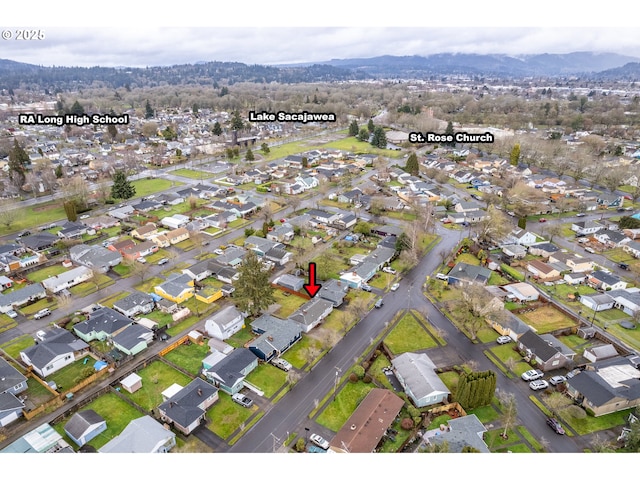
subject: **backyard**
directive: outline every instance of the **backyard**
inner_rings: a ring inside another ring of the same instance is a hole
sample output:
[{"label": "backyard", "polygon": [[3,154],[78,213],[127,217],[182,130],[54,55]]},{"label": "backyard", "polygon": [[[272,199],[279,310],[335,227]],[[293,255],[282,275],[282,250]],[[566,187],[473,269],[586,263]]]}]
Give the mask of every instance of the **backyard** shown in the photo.
[{"label": "backyard", "polygon": [[517,315],[520,318],[532,327],[533,327],[538,334],[543,334],[566,328],[572,327],[577,325],[575,320],[568,316],[558,309],[551,305],[545,305]]},{"label": "backyard", "polygon": [[148,411],[155,408],[163,402],[162,392],[175,383],[185,387],[192,379],[188,376],[163,362],[158,360],[150,364],[144,368],[136,372],[142,379],[142,387],[134,393],[130,393],[123,390],[120,392],[129,398],[144,409]]},{"label": "backyard", "polygon": [[195,376],[199,374],[202,369],[202,361],[209,353],[209,349],[206,343],[202,345],[192,342],[188,342],[167,353],[164,357],[166,360],[180,367]]},{"label": "backyard", "polygon": [[328,400],[322,412],[316,419],[317,423],[335,432],[341,428],[370,390],[376,386],[371,383],[365,383],[361,381],[354,383],[347,381],[334,398],[332,395]]}]

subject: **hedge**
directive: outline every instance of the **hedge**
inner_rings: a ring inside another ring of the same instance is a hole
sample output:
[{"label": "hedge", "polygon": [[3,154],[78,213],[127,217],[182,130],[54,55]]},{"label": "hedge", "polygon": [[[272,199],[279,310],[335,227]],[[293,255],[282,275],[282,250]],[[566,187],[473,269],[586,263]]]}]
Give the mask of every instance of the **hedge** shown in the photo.
[{"label": "hedge", "polygon": [[514,268],[513,268],[506,264],[501,264],[501,270],[505,273],[510,276],[514,279],[520,281],[524,281],[525,279],[525,275]]}]

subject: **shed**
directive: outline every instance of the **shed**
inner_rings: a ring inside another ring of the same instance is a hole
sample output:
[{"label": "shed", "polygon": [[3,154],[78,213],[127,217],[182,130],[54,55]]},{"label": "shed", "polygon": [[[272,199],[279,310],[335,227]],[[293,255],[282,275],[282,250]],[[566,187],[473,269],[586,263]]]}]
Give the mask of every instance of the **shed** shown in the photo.
[{"label": "shed", "polygon": [[203,339],[204,335],[200,332],[196,330],[193,330],[188,333],[188,337],[195,343],[201,343]]},{"label": "shed", "polygon": [[132,373],[126,377],[120,382],[123,388],[130,393],[133,393],[142,387],[142,378],[135,373]]}]

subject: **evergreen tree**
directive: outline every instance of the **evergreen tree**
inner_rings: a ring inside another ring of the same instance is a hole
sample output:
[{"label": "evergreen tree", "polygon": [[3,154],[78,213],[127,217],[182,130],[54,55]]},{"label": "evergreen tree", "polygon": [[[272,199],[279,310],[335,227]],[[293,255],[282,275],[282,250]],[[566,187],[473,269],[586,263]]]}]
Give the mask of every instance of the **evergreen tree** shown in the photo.
[{"label": "evergreen tree", "polygon": [[270,149],[267,143],[262,143],[261,146],[261,151],[265,154],[266,154],[270,153]]},{"label": "evergreen tree", "polygon": [[25,184],[27,167],[31,163],[29,156],[24,149],[14,137],[14,143],[13,147],[9,153],[8,165],[8,175],[11,182],[19,188]]},{"label": "evergreen tree", "polygon": [[358,136],[358,140],[361,141],[366,142],[369,140],[370,134],[367,128],[364,127],[360,129]]},{"label": "evergreen tree", "polygon": [[373,133],[375,128],[375,126],[373,120],[374,119],[369,119],[367,126],[369,133]]},{"label": "evergreen tree", "polygon": [[221,89],[219,96],[222,97],[229,94],[229,90],[228,87],[224,86]]},{"label": "evergreen tree", "polygon": [[145,119],[150,119],[154,117],[155,115],[155,113],[151,105],[149,100],[147,100],[145,106]]},{"label": "evergreen tree", "polygon": [[255,158],[252,150],[250,149],[252,148],[248,148],[245,157],[246,161],[251,162],[255,160]]},{"label": "evergreen tree", "polygon": [[234,299],[239,310],[244,312],[251,316],[255,316],[259,314],[273,303],[273,295],[274,289],[271,287],[269,271],[262,271],[262,266],[256,254],[250,250],[245,256],[242,263],[238,268],[239,276],[238,280],[234,283],[235,288],[234,295]]},{"label": "evergreen tree", "polygon": [[212,129],[212,133],[217,136],[221,135],[222,133],[222,128],[219,122],[217,121],[216,121]]},{"label": "evergreen tree", "polygon": [[416,176],[419,174],[419,167],[418,160],[417,156],[415,152],[412,152],[409,156],[406,164],[405,171],[410,174]]},{"label": "evergreen tree", "polygon": [[169,141],[176,140],[177,138],[177,134],[172,127],[168,126],[162,131],[162,135],[165,140]]},{"label": "evergreen tree", "polygon": [[55,168],[55,172],[54,172],[57,179],[58,179],[62,178],[63,174],[62,164],[61,166],[60,164]]},{"label": "evergreen tree", "polygon": [[371,141],[371,145],[375,147],[383,149],[386,148],[387,144],[386,134],[384,130],[381,126],[376,126],[373,133],[373,137]]},{"label": "evergreen tree", "polygon": [[85,111],[81,104],[76,100],[73,104],[70,110],[70,113],[76,115],[84,115]]},{"label": "evergreen tree", "polygon": [[113,141],[116,137],[118,133],[117,127],[115,125],[111,124],[109,124],[107,128],[108,133]]},{"label": "evergreen tree", "polygon": [[244,127],[244,123],[238,112],[236,111],[233,116],[231,123],[231,126],[232,130],[238,131],[243,129]]},{"label": "evergreen tree", "polygon": [[63,204],[66,216],[68,220],[68,221],[73,222],[77,220],[76,202],[72,201],[68,201]]},{"label": "evergreen tree", "polygon": [[518,166],[520,156],[521,148],[519,143],[516,143],[513,147],[510,154],[510,164],[514,166]]},{"label": "evergreen tree", "polygon": [[463,374],[460,377],[456,393],[456,401],[466,409],[471,409],[490,404],[495,393],[496,381],[497,383],[495,372],[491,371],[485,371],[481,372],[474,372]]},{"label": "evergreen tree", "polygon": [[127,199],[131,198],[135,195],[136,191],[134,186],[130,183],[124,171],[119,170],[114,173],[113,179],[113,183],[111,191],[111,197],[115,199]]},{"label": "evergreen tree", "polygon": [[308,159],[305,155],[305,157],[302,157],[302,167],[304,168],[308,168]]},{"label": "evergreen tree", "polygon": [[350,123],[349,128],[349,136],[357,136],[359,132],[359,128],[358,124],[356,120],[354,120]]},{"label": "evergreen tree", "polygon": [[[449,121],[445,130],[445,135],[452,136],[455,134],[453,127],[453,125],[451,121]],[[451,142],[446,142],[443,144],[450,146],[452,146],[456,143],[453,141]]]},{"label": "evergreen tree", "polygon": [[199,107],[197,103],[194,103],[192,107],[192,113],[195,115],[197,115],[199,111]]},{"label": "evergreen tree", "polygon": [[518,227],[524,230],[525,228],[526,230],[526,225],[527,221],[526,217],[520,217],[518,221]]}]

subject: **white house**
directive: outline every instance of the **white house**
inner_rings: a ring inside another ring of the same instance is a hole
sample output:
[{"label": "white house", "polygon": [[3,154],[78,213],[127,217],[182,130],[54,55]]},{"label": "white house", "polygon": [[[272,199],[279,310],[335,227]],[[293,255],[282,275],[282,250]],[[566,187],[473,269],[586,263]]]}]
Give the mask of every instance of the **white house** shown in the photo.
[{"label": "white house", "polygon": [[52,293],[56,293],[74,286],[93,278],[93,271],[89,268],[85,266],[80,266],[75,268],[54,276],[48,278],[42,281],[42,284],[45,289]]},{"label": "white house", "polygon": [[225,340],[237,332],[241,330],[244,325],[244,315],[233,306],[227,306],[208,319],[205,324],[205,329],[210,337],[216,338],[220,340]]}]

